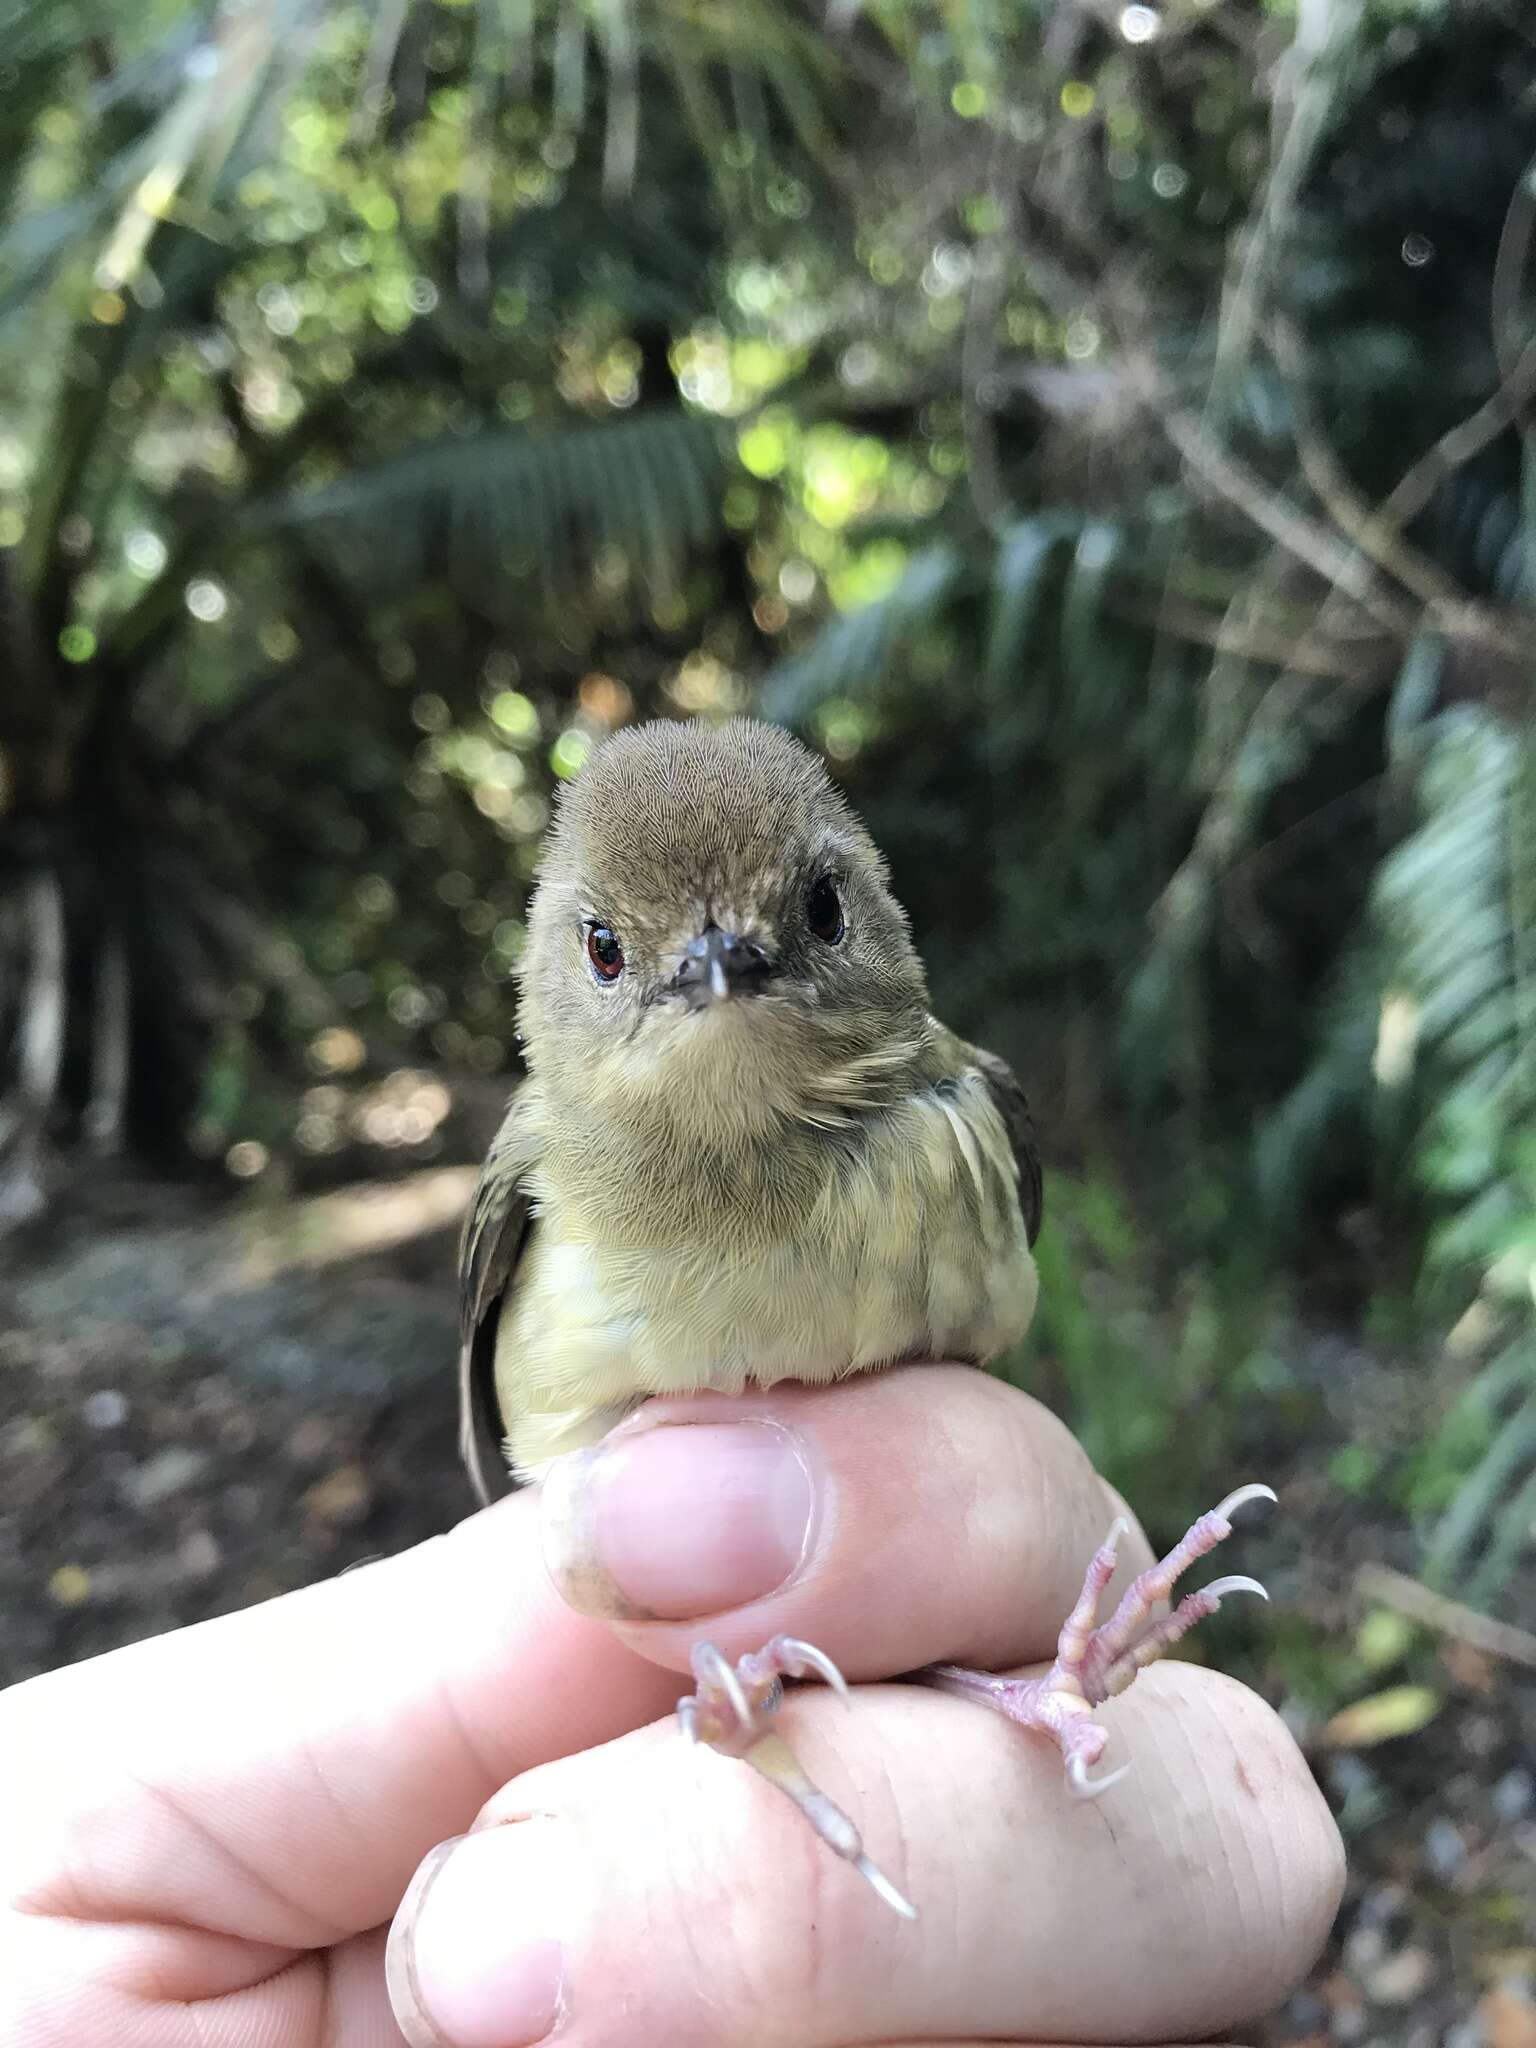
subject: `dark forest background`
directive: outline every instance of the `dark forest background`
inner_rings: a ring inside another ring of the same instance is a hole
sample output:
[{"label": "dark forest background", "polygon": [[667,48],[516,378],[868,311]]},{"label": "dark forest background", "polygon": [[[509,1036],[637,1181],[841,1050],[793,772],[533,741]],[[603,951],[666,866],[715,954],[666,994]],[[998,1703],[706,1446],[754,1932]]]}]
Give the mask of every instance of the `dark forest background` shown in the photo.
[{"label": "dark forest background", "polygon": [[451,1225],[516,1064],[511,978],[550,795],[603,733],[638,717],[761,711],[819,746],[889,852],[946,1020],[1010,1058],[1036,1101],[1049,1167],[1042,1314],[1014,1375],[1063,1411],[1160,1534],[1247,1476],[1283,1484],[1289,1518],[1265,1535],[1282,1611],[1236,1622],[1213,1651],[1282,1701],[1346,1819],[1357,1875],[1336,1952],[1284,2024],[1287,2036],[1529,2048],[1536,2039],[1536,1711],[1536,51],[1523,0],[392,0],[0,0],[0,1276],[0,1466],[10,1497],[0,1548],[22,1669],[256,1596],[441,1525],[468,1506],[450,1467]]}]

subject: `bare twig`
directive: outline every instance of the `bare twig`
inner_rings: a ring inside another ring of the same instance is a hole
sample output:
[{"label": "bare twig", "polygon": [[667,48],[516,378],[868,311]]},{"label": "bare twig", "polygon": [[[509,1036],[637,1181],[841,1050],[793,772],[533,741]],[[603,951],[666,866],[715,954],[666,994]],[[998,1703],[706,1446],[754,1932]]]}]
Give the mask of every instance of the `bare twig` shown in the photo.
[{"label": "bare twig", "polygon": [[1414,1578],[1379,1564],[1366,1562],[1356,1570],[1355,1587],[1363,1597],[1389,1607],[1424,1626],[1490,1656],[1536,1670],[1536,1634],[1495,1619],[1436,1592]]},{"label": "bare twig", "polygon": [[1118,616],[1148,627],[1162,626],[1176,637],[1235,658],[1281,668],[1294,665],[1314,677],[1341,680],[1358,678],[1363,661],[1359,641],[1334,640],[1328,648],[1312,646],[1304,662],[1298,660],[1298,638],[1279,628],[1237,624],[1228,613],[1219,615],[1169,592],[1155,605],[1120,599],[1112,607]]},{"label": "bare twig", "polygon": [[1491,319],[1492,339],[1501,374],[1508,377],[1516,365],[1512,345],[1515,315],[1529,260],[1533,231],[1536,227],[1536,155],[1532,156],[1521,174],[1501,228],[1491,292]]},{"label": "bare twig", "polygon": [[1155,384],[1146,391],[1147,401],[1169,440],[1197,478],[1218,496],[1229,502],[1274,542],[1394,633],[1410,635],[1418,622],[1415,614],[1380,591],[1370,565],[1326,528],[1297,509],[1236,456],[1216,441],[1194,415],[1169,400],[1154,370]]},{"label": "bare twig", "polygon": [[604,195],[610,202],[628,199],[633,188],[639,143],[639,108],[638,55],[635,24],[630,12],[630,0],[607,0],[598,16],[607,72],[607,102],[602,173]]},{"label": "bare twig", "polygon": [[1400,527],[1409,523],[1427,506],[1440,484],[1518,421],[1522,409],[1536,394],[1536,339],[1523,348],[1494,394],[1465,419],[1442,435],[1407,471],[1381,506],[1380,517]]},{"label": "bare twig", "polygon": [[365,146],[373,140],[385,102],[391,73],[407,19],[409,0],[378,0],[365,65],[363,82],[353,109],[348,139],[356,146]]},{"label": "bare twig", "polygon": [[[1523,405],[1536,393],[1536,343],[1526,346],[1499,388],[1466,419],[1445,433],[1413,464],[1378,507],[1368,508],[1337,464],[1331,449],[1311,430],[1300,380],[1293,386],[1293,399],[1300,399],[1295,440],[1310,483],[1359,549],[1420,598],[1441,629],[1464,638],[1479,637],[1514,659],[1528,652],[1528,635],[1464,596],[1448,576],[1402,538],[1402,529],[1426,507],[1441,484],[1516,420]],[[1277,358],[1284,369],[1297,367],[1300,346],[1276,328]]]},{"label": "bare twig", "polygon": [[1326,125],[1332,102],[1332,72],[1360,24],[1362,0],[1300,0],[1293,45],[1275,69],[1272,99],[1271,166],[1256,216],[1246,234],[1233,238],[1236,267],[1224,286],[1210,399],[1215,407],[1246,360],[1259,317],[1259,309],[1278,246],[1290,227],[1304,178]]},{"label": "bare twig", "polygon": [[1312,406],[1301,337],[1289,321],[1279,319],[1270,325],[1266,336],[1288,390],[1294,439],[1303,474],[1316,497],[1354,546],[1425,605],[1470,603],[1450,576],[1403,538],[1400,530],[1372,508],[1345,471]]}]

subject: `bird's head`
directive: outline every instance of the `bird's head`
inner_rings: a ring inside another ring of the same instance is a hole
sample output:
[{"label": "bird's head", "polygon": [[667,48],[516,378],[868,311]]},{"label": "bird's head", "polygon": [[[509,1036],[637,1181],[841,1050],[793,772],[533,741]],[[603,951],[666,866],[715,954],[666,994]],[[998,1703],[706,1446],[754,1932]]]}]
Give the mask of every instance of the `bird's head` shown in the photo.
[{"label": "bird's head", "polygon": [[880,854],[813,754],[779,728],[737,719],[721,725],[658,722],[624,731],[599,747],[561,802],[539,874],[521,969],[521,1026],[530,1066],[550,1095],[604,1112],[749,1131],[786,1119],[834,1124],[891,1096],[914,1058],[927,1004],[923,972]]}]

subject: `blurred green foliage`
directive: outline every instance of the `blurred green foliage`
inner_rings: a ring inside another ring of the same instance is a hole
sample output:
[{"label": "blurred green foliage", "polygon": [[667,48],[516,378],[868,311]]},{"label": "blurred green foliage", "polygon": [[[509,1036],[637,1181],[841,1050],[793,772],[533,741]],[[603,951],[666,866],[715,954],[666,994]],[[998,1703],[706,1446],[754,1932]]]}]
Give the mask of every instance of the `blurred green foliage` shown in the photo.
[{"label": "blurred green foliage", "polygon": [[1063,1400],[1108,1468],[1145,1486],[1306,1420],[1273,1340],[1281,1280],[1303,1274],[1305,1313],[1375,1325],[1422,1358],[1429,1441],[1339,1447],[1336,1485],[1379,1488],[1422,1525],[1439,1575],[1493,1598],[1536,1522],[1536,785],[1530,616],[1536,49],[1506,8],[1453,0],[1083,7],[679,0],[3,1],[0,22],[0,1133],[9,1207],[27,1207],[49,1154],[74,1144],[257,1170],[273,1156],[321,1166],[345,1143],[342,1080],[377,1058],[493,1075],[515,1070],[510,981],[550,795],[602,733],[634,717],[761,708],[819,742],[889,848],[946,1016],[1015,1060],[1042,1108],[1054,1170],[1042,1333],[1026,1370]]}]

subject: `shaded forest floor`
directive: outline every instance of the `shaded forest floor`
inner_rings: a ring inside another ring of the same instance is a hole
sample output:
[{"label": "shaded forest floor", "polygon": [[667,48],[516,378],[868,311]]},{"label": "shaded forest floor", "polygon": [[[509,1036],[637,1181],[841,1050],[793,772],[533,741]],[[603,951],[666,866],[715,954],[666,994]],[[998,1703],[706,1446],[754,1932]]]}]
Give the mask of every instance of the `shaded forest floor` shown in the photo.
[{"label": "shaded forest floor", "polygon": [[[451,1390],[453,1215],[468,1183],[455,1168],[272,1211],[262,1219],[191,1194],[122,1185],[6,1256],[17,1277],[0,1302],[0,1675],[5,1681],[273,1596],[442,1531],[471,1507],[456,1451]],[[1384,1674],[1339,1683],[1368,1695],[1407,1681],[1434,1694],[1439,1710],[1415,1733],[1364,1747],[1332,1737],[1300,1674],[1349,1670],[1362,1616],[1323,1561],[1374,1554],[1373,1531],[1339,1526],[1339,1499],[1307,1484],[1307,1446],[1298,1446],[1286,1496],[1287,1515],[1245,1540],[1242,1566],[1271,1579],[1278,1608],[1216,1640],[1206,1652],[1275,1700],[1305,1743],[1349,1840],[1349,1895],[1329,1949],[1307,1986],[1269,2027],[1267,2042],[1399,2044],[1414,2048],[1536,2048],[1536,1674],[1449,1636],[1408,1632],[1401,1661]]]}]

